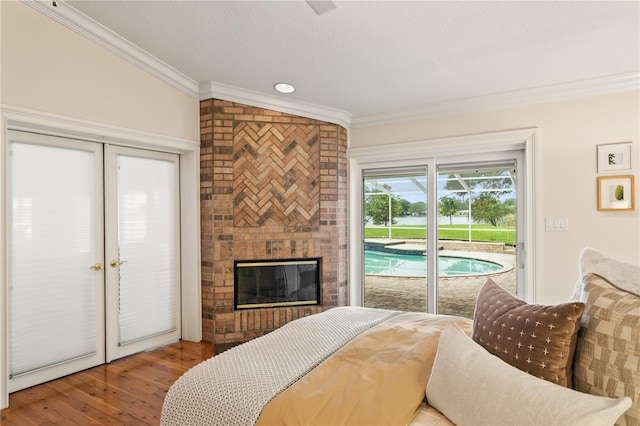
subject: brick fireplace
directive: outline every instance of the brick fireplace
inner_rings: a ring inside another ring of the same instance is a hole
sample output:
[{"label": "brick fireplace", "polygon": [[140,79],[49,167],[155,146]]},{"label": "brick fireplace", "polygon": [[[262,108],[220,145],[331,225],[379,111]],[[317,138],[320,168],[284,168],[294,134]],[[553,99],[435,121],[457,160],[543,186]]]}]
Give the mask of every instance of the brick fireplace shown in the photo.
[{"label": "brick fireplace", "polygon": [[[217,343],[231,343],[244,341],[265,334],[294,319],[334,307],[348,304],[347,269],[347,163],[346,155],[347,130],[335,124],[226,101],[212,99],[201,101],[201,216],[203,339]],[[322,258],[320,304],[311,306],[262,308],[245,310],[234,310],[234,259]]]}]

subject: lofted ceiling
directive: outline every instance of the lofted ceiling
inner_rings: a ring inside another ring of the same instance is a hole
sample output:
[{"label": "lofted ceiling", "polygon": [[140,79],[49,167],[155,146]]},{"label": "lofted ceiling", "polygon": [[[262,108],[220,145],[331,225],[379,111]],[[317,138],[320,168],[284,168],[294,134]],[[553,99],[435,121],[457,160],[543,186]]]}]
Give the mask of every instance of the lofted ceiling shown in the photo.
[{"label": "lofted ceiling", "polygon": [[[351,123],[372,123],[446,110],[441,107],[474,99],[479,107],[483,101],[511,95],[512,100],[536,91],[573,86],[587,87],[592,82],[626,81],[636,88],[640,85],[640,1],[585,1],[336,1],[334,9],[319,15],[304,1],[118,1],[65,1],[62,6],[76,9],[199,84],[201,96],[210,88],[233,88],[276,103],[296,103],[343,112]],[[281,80],[297,87],[292,95],[280,95],[273,90],[273,85]]]}]

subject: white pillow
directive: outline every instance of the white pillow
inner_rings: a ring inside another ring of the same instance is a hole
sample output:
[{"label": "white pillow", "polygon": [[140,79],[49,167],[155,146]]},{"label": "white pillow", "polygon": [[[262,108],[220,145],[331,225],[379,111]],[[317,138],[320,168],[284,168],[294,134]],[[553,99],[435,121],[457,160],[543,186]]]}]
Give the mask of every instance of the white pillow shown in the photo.
[{"label": "white pillow", "polygon": [[586,295],[584,291],[584,276],[591,273],[602,277],[617,287],[634,294],[640,296],[640,265],[636,265],[616,260],[608,257],[590,247],[586,247],[581,252],[579,258],[579,276],[570,301],[577,301],[586,302]]},{"label": "white pillow", "polygon": [[506,363],[477,344],[460,327],[450,324],[442,332],[432,372],[426,388],[428,404],[437,409],[456,425],[611,425],[631,406],[631,399],[627,397],[613,399],[581,393],[532,376]]}]

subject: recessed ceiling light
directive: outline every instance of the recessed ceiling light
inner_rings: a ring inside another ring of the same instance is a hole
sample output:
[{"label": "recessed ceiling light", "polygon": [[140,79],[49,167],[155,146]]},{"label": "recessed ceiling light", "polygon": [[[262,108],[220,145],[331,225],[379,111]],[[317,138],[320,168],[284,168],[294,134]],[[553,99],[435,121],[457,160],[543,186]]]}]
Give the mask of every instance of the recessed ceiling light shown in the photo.
[{"label": "recessed ceiling light", "polygon": [[285,94],[289,94],[294,92],[296,88],[292,85],[287,83],[278,83],[274,85],[275,90],[281,93]]}]

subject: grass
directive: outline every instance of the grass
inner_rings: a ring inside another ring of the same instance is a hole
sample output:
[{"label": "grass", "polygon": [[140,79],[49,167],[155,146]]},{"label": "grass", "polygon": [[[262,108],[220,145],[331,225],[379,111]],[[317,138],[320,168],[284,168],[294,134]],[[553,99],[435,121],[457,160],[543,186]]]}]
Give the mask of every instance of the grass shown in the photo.
[{"label": "grass", "polygon": [[[509,245],[515,245],[515,228],[511,227],[496,227],[484,224],[472,225],[471,236],[471,241],[482,242],[497,242]],[[425,227],[420,225],[406,225],[402,226],[392,226],[392,239],[425,239],[427,235],[427,231]],[[457,240],[468,241],[469,238],[467,225],[440,225],[438,228],[438,240]],[[388,228],[368,227],[364,231],[364,238],[388,238]]]}]

